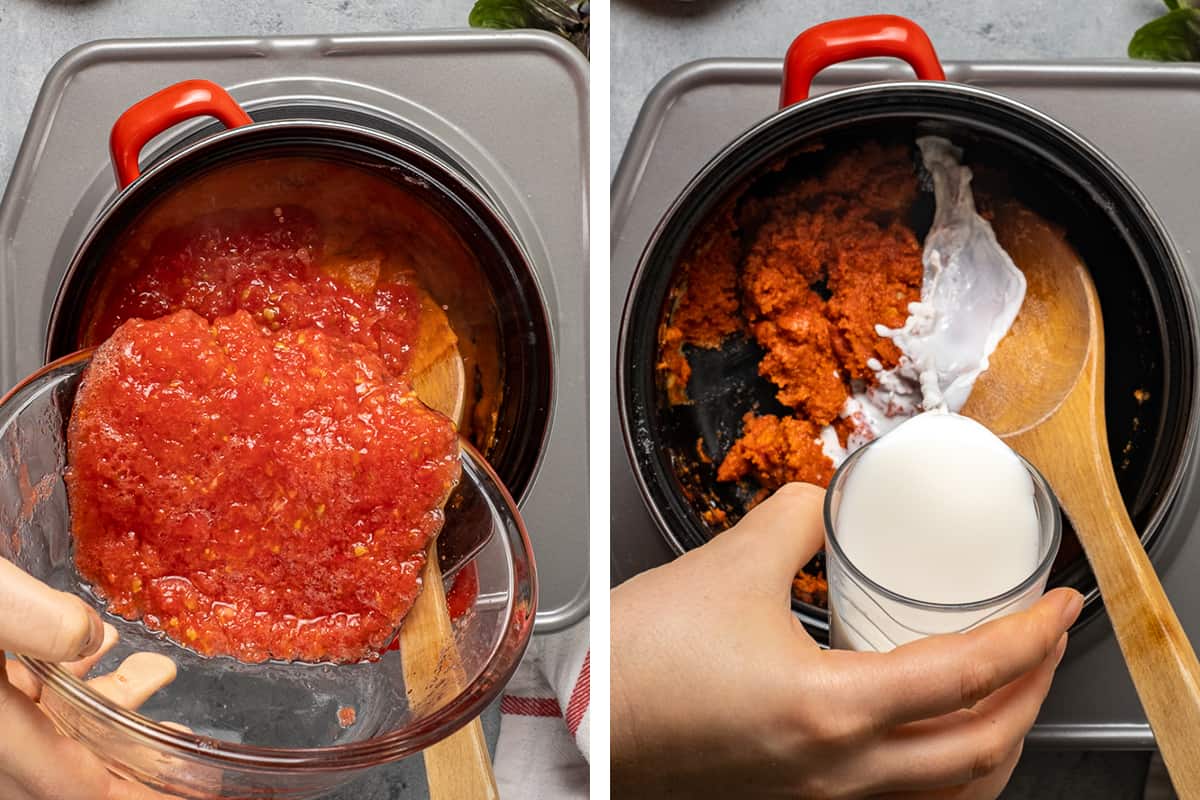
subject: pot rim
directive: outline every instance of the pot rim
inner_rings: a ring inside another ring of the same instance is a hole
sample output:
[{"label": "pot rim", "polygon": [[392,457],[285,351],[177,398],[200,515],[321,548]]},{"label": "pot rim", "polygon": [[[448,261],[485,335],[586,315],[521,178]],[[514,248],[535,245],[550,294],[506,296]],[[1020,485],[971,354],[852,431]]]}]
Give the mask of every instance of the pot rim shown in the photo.
[{"label": "pot rim", "polygon": [[[635,421],[636,408],[632,408],[632,378],[627,360],[634,323],[633,310],[642,286],[653,277],[649,258],[677,217],[689,208],[699,188],[727,168],[730,161],[761,137],[793,117],[866,96],[907,90],[932,97],[951,95],[997,105],[1055,133],[1079,154],[1092,160],[1128,196],[1163,249],[1163,269],[1180,290],[1178,300],[1194,368],[1200,361],[1200,325],[1197,320],[1195,287],[1183,266],[1182,258],[1166,227],[1143,193],[1115,162],[1083,136],[1054,118],[1022,102],[984,88],[950,81],[904,80],[867,83],[827,92],[780,109],[752,125],[722,148],[697,171],[659,218],[639,257],[622,309],[616,349],[617,405],[624,447],[643,504],[663,539],[678,557],[688,550],[673,530],[669,516],[655,499],[650,477],[642,468],[634,426],[653,415],[644,409]],[[1155,509],[1139,538],[1149,554],[1159,549],[1171,517],[1196,447],[1196,436],[1200,426],[1200,369],[1193,368],[1190,383],[1181,384],[1190,395],[1175,463]],[[819,623],[828,618],[828,610],[793,599],[793,612]],[[1097,587],[1084,596],[1087,605],[1100,598]],[[742,166],[741,178],[751,171]]]},{"label": "pot rim", "polygon": [[[516,497],[519,504],[526,499],[542,467],[556,410],[557,392],[555,363],[558,345],[544,287],[527,248],[515,227],[475,180],[450,161],[420,146],[393,135],[354,123],[306,118],[261,121],[221,130],[164,153],[141,171],[137,178],[119,190],[97,216],[78,245],[59,283],[46,325],[46,343],[42,359],[47,363],[55,358],[56,331],[64,323],[63,308],[68,286],[78,279],[87,253],[98,245],[113,219],[134,201],[148,183],[192,160],[230,146],[243,138],[310,132],[316,135],[332,133],[359,136],[397,152],[356,150],[361,154],[380,160],[412,156],[432,166],[442,174],[433,176],[452,201],[462,204],[471,212],[486,211],[485,230],[489,223],[507,240],[500,244],[513,247],[533,290],[533,299],[525,298],[540,317],[541,334],[545,337],[548,361],[545,367],[547,372],[546,419],[527,471],[528,478]],[[336,147],[339,143],[351,147],[348,142],[325,141],[317,146]],[[424,165],[410,165],[412,169],[424,172]],[[259,145],[264,151],[273,146],[269,142]],[[145,198],[143,204],[151,204],[155,198]]]}]

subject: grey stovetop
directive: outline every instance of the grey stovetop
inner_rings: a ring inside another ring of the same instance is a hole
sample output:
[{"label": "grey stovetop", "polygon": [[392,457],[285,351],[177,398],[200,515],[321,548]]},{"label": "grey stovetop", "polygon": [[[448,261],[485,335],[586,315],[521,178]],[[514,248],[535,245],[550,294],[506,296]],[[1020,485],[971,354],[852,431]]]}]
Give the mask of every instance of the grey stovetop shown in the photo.
[{"label": "grey stovetop", "polygon": [[1123,57],[1132,31],[1164,10],[1161,0],[1105,0],[1080,3],[1046,2],[1042,0],[957,0],[953,3],[940,0],[742,0],[613,0],[612,15],[610,154],[615,169],[644,98],[657,81],[674,68],[702,57],[782,57],[794,36],[807,27],[830,18],[885,12],[911,17],[925,28],[943,60],[1045,59]]}]

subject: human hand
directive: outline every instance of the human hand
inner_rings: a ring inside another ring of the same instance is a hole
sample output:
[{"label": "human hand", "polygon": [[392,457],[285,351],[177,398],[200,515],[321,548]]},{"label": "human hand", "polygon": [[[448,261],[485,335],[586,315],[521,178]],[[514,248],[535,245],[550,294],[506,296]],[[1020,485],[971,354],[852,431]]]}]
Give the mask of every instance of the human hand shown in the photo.
[{"label": "human hand", "polygon": [[779,490],[733,528],[669,564],[635,577],[612,591],[612,784],[614,797],[933,798],[937,800],[995,798],[1007,783],[1066,646],[1066,631],[1082,609],[1082,596],[1069,588],[1048,592],[1032,609],[993,621],[967,633],[928,637],[883,654],[821,650],[790,610],[791,577],[823,546],[822,490],[795,483]]},{"label": "human hand", "polygon": [[[117,778],[84,746],[59,734],[54,725],[39,707],[41,685],[23,665],[5,658],[4,650],[48,661],[64,662],[63,667],[80,678],[87,674],[117,642],[116,628],[102,623],[99,615],[79,598],[51,589],[0,557],[0,729],[5,743],[0,749],[0,797],[9,800],[164,800],[164,796],[140,785]],[[88,681],[91,688],[117,703],[134,709],[176,676],[173,663],[164,656],[140,652],[127,658],[115,672]]]}]

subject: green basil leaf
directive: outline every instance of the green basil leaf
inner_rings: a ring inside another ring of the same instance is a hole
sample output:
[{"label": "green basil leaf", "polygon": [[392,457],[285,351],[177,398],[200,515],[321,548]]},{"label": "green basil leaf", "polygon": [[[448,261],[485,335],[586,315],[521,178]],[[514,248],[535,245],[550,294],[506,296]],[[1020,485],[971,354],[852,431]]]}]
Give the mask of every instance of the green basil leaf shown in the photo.
[{"label": "green basil leaf", "polygon": [[1135,32],[1128,46],[1128,54],[1131,58],[1161,61],[1200,61],[1200,10],[1189,7],[1180,7],[1144,25]]},{"label": "green basil leaf", "polygon": [[554,33],[569,40],[587,56],[589,51],[590,5],[588,0],[477,0],[469,16],[469,23],[472,27],[499,29],[528,28],[538,29]]},{"label": "green basil leaf", "polygon": [[506,29],[535,27],[533,15],[526,0],[477,0],[469,16],[469,23],[472,27],[496,29]]}]

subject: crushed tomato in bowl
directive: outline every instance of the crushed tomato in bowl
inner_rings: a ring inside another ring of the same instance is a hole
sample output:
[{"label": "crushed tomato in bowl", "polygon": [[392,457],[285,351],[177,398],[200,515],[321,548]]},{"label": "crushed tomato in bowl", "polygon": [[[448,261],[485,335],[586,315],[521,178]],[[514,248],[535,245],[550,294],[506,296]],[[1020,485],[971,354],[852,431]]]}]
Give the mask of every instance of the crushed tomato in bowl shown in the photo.
[{"label": "crushed tomato in bowl", "polygon": [[441,505],[460,476],[459,451],[454,423],[420,403],[407,380],[392,373],[375,347],[317,328],[269,330],[244,309],[210,322],[187,309],[152,321],[128,320],[98,349],[80,384],[68,430],[68,488],[78,569],[115,614],[138,620],[204,655],[230,655],[248,663],[272,659],[347,662],[377,657],[415,601],[428,543],[442,525]]}]

